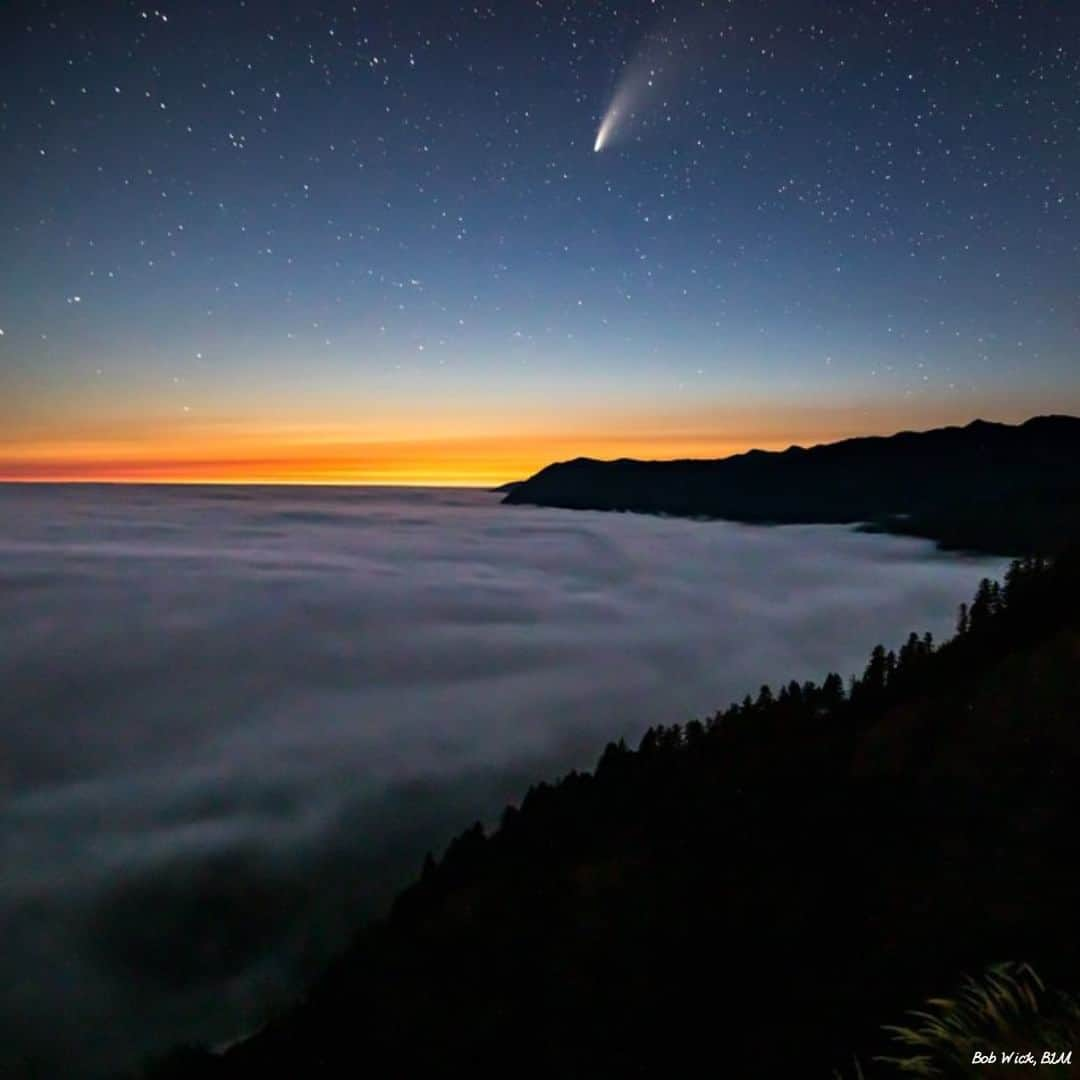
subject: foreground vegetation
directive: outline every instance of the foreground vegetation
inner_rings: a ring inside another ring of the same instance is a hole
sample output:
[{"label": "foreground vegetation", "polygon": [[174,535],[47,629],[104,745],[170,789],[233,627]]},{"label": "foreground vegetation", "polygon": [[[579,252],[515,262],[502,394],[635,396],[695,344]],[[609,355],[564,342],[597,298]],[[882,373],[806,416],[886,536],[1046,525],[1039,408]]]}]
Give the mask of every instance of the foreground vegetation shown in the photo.
[{"label": "foreground vegetation", "polygon": [[[607,746],[594,771],[535,786],[489,836],[479,823],[467,830],[399,896],[387,918],[368,926],[300,1004],[221,1058],[186,1050],[153,1068],[150,1075],[247,1077],[440,1075],[577,1077],[694,1075],[703,1056],[721,1076],[831,1076],[857,1060],[868,1078],[893,1075],[907,1057],[928,1056],[923,1075],[967,1076],[943,1045],[911,1025],[912,1046],[883,1048],[881,1024],[1001,959],[1027,959],[1050,986],[1075,987],[1080,980],[1078,829],[1080,822],[1080,552],[1071,548],[1051,562],[1034,556],[1015,562],[1002,583],[984,581],[944,646],[913,633],[895,652],[876,647],[861,678],[767,687],[710,718],[649,729],[635,750],[620,742]],[[1022,998],[1029,969],[1004,970]],[[922,1023],[948,1026],[939,1006]]]},{"label": "foreground vegetation", "polygon": [[884,1031],[892,1037],[889,1051],[876,1056],[868,1071],[857,1060],[847,1074],[837,1069],[834,1080],[885,1080],[900,1077],[984,1077],[989,1067],[997,1077],[1029,1076],[1033,1068],[1043,1068],[1060,1077],[1076,1075],[1080,1068],[1074,1049],[1080,1042],[1080,1001],[1075,997],[1047,987],[1029,965],[1007,961],[993,966],[978,978],[967,978],[952,996],[930,998],[921,1008],[909,1011],[907,1024],[885,1026]]}]

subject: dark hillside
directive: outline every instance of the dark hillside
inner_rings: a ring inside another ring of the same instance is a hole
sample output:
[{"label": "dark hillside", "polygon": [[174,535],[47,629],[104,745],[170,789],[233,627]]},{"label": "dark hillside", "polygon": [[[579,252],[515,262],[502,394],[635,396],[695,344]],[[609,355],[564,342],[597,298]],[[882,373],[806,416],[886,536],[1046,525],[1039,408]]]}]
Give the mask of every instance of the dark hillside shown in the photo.
[{"label": "dark hillside", "polygon": [[621,510],[719,518],[751,523],[866,523],[873,529],[932,538],[943,546],[1012,555],[1059,550],[1063,537],[1080,535],[1080,418],[1046,415],[1017,426],[976,421],[964,427],[902,433],[886,438],[858,438],[806,449],[797,446],[776,454],[757,451],[718,460],[602,462],[583,458],[549,466],[508,493],[503,502],[578,509]]},{"label": "dark hillside", "polygon": [[720,1075],[817,1077],[881,1049],[880,1024],[996,960],[1027,959],[1049,983],[1075,989],[1080,982],[1080,938],[1072,931],[1080,901],[1077,838],[1080,821],[1080,556],[1074,549],[1051,564],[1035,558],[1015,563],[1004,584],[983,583],[953,640],[940,647],[914,634],[895,653],[876,647],[863,676],[846,689],[839,677],[762,691],[706,721],[651,729],[636,750],[609,744],[592,774],[572,774],[553,786],[540,783],[489,837],[478,825],[467,831],[398,898],[388,918],[367,928],[301,1005],[222,1058],[191,1056],[175,1075],[247,1077],[443,1075],[568,1077],[692,1075],[691,1062],[713,1061]]}]

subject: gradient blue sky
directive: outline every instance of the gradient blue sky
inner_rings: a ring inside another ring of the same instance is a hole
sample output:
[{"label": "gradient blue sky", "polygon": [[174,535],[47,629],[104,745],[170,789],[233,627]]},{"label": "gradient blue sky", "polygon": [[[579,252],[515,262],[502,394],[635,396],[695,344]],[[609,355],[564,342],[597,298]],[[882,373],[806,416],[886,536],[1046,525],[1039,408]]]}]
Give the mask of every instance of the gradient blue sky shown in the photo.
[{"label": "gradient blue sky", "polygon": [[[601,2],[287,4],[270,0],[175,4],[14,2],[0,14],[0,478],[251,479],[484,482],[515,477],[558,457],[698,455],[986,418],[1018,420],[1037,412],[1079,412],[1080,11],[1045,3]],[[631,101],[601,153],[592,146],[611,101]]]}]

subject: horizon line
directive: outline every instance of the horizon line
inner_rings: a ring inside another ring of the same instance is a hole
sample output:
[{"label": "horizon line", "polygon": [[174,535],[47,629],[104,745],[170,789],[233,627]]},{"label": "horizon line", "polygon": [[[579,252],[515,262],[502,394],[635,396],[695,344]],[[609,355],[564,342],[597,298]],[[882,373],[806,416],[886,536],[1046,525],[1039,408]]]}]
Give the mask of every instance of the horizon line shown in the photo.
[{"label": "horizon line", "polygon": [[475,461],[458,461],[444,468],[423,468],[436,462],[411,461],[397,474],[387,461],[367,475],[331,458],[318,458],[239,460],[146,460],[59,461],[27,460],[0,464],[0,484],[48,485],[203,486],[344,487],[384,488],[487,489],[524,481],[550,466],[582,459],[611,463],[622,461],[653,462],[721,461],[753,452],[773,453],[821,447],[865,439],[881,439],[989,424],[993,426],[1022,427],[1036,420],[1078,420],[1067,412],[1039,411],[1018,420],[987,420],[983,414],[971,419],[920,426],[895,425],[883,430],[854,433],[795,432],[783,439],[753,437],[705,448],[697,438],[678,448],[646,443],[629,452],[627,446],[585,444],[575,455],[567,445],[546,447],[550,454],[516,454],[507,453],[498,472]]},{"label": "horizon line", "polygon": [[12,478],[0,477],[0,485],[23,486],[96,486],[223,487],[233,486],[312,487],[375,487],[398,488],[454,488],[480,490],[490,490],[492,484],[498,485],[517,481],[470,482],[462,481],[446,483],[418,481],[308,480],[239,479],[110,479],[88,478]]}]

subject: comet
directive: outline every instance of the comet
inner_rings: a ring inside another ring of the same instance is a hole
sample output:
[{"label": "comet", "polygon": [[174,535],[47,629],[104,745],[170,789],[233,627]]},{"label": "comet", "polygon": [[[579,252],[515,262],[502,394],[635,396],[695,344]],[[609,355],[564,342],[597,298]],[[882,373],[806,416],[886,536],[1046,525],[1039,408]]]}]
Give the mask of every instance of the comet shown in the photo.
[{"label": "comet", "polygon": [[661,29],[647,36],[640,44],[633,58],[624,64],[609,105],[601,120],[595,137],[593,152],[599,153],[608,148],[635,123],[640,112],[657,103],[663,102],[679,83],[680,68],[684,73],[697,64],[702,45],[706,23],[699,19],[674,19]]},{"label": "comet", "polygon": [[594,143],[594,153],[602,152],[635,119],[637,107],[645,98],[654,85],[655,70],[643,65],[641,57],[627,66],[611,102],[600,123]]},{"label": "comet", "polygon": [[598,130],[594,145],[594,153],[598,153],[603,150],[617,123],[620,115],[614,102],[605,115]]}]

